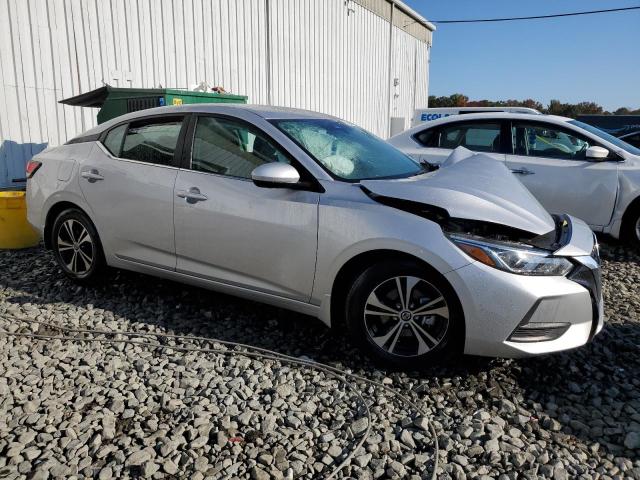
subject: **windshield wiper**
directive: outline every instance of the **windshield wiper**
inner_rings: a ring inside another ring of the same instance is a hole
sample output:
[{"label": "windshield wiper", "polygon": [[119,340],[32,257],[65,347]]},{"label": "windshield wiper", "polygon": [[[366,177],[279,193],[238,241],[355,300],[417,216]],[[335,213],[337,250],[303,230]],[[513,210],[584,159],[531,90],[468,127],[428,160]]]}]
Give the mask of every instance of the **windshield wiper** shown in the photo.
[{"label": "windshield wiper", "polygon": [[425,171],[430,172],[438,170],[440,166],[436,164],[433,164],[423,159],[422,158],[419,162],[420,165]]}]

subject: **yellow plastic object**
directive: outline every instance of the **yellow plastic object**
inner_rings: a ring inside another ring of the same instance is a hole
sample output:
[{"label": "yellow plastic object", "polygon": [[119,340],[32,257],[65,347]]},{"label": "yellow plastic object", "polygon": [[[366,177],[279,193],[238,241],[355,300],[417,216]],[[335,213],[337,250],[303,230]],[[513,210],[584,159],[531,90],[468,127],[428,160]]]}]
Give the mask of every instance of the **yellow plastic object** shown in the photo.
[{"label": "yellow plastic object", "polygon": [[25,192],[19,191],[0,191],[0,249],[16,249],[32,247],[39,243],[39,236],[27,221]]}]

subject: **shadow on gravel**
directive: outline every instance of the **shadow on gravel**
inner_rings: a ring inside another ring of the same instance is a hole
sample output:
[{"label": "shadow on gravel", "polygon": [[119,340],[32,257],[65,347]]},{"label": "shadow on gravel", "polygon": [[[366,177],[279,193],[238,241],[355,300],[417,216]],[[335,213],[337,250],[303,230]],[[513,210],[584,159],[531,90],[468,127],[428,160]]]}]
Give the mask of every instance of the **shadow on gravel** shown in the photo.
[{"label": "shadow on gravel", "polygon": [[534,411],[543,412],[538,419],[542,427],[552,432],[553,439],[561,444],[572,444],[572,436],[586,443],[594,452],[601,448],[613,454],[627,454],[631,459],[638,458],[638,450],[633,451],[624,445],[638,444],[632,432],[640,432],[640,324],[628,322],[608,324],[603,332],[589,346],[566,353],[522,360],[512,364],[511,373],[522,390],[525,403],[538,406]]},{"label": "shadow on gravel", "polygon": [[[297,313],[184,284],[126,271],[110,270],[102,283],[91,287],[81,287],[66,279],[48,252],[38,248],[11,252],[11,261],[7,253],[0,252],[0,268],[14,269],[4,279],[0,279],[0,287],[10,287],[22,293],[5,299],[9,303],[25,306],[32,305],[44,306],[56,304],[55,310],[60,316],[67,308],[69,318],[80,317],[90,308],[105,319],[104,328],[108,328],[108,319],[121,318],[134,323],[143,331],[145,326],[155,325],[177,335],[194,335],[246,344],[297,357],[305,356],[320,362],[338,365],[363,373],[376,372],[391,375],[397,372],[382,369],[349,343],[342,332],[329,329],[317,319]],[[420,379],[443,376],[470,375],[490,368],[490,359],[464,357],[451,364],[408,374],[409,378]],[[15,271],[17,266],[22,266],[22,271]]]},{"label": "shadow on gravel", "polygon": [[554,440],[561,444],[570,444],[577,439],[590,446],[593,452],[600,449],[615,455],[625,454],[632,459],[640,459],[640,268],[640,252],[610,237],[604,236],[600,238],[603,267],[603,287],[606,320],[604,329],[589,345],[569,352],[520,360],[511,365],[510,373],[523,393],[523,400],[541,414],[540,425],[552,433]]}]

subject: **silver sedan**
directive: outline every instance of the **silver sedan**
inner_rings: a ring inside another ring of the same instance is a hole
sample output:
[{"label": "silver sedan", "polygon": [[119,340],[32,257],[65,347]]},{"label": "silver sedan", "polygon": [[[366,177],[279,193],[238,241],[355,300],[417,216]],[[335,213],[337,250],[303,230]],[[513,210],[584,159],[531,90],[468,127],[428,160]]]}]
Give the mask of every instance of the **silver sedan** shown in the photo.
[{"label": "silver sedan", "polygon": [[438,170],[431,171],[371,134],[333,117],[304,111],[271,107],[216,105],[192,105],[140,111],[119,117],[35,157],[28,165],[28,216],[67,277],[82,283],[97,281],[107,266],[131,270],[225,292],[318,317],[327,324],[349,334],[354,341],[379,360],[402,367],[419,368],[455,353],[514,357],[564,350],[586,344],[602,327],[602,302],[597,242],[586,224],[570,216],[550,216],[503,164],[485,156],[458,152]]}]

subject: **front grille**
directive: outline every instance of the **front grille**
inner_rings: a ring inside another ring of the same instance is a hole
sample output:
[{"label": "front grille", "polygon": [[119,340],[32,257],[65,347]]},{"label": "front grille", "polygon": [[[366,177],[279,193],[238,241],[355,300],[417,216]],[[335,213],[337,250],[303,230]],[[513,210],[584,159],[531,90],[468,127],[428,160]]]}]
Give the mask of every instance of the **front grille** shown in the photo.
[{"label": "front grille", "polygon": [[570,325],[569,323],[563,324],[551,323],[547,324],[543,323],[527,323],[529,324],[520,325],[513,331],[508,340],[516,342],[537,342],[554,340],[560,337],[569,329]]},{"label": "front grille", "polygon": [[578,283],[587,289],[590,293],[592,297],[598,301],[601,296],[601,274],[599,269],[593,270],[584,265],[578,265],[568,276],[569,279]]}]

